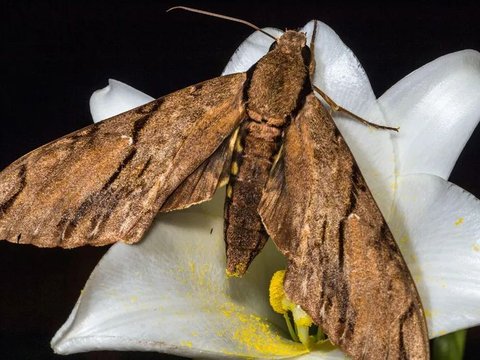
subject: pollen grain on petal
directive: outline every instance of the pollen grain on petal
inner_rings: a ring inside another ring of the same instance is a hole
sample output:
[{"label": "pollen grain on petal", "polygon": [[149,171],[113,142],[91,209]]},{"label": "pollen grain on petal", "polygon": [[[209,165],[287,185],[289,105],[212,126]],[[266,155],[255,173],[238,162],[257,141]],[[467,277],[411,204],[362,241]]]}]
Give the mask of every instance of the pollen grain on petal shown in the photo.
[{"label": "pollen grain on petal", "polygon": [[[300,343],[293,342],[288,340],[279,333],[277,329],[272,328],[270,323],[255,314],[250,314],[240,305],[233,303],[224,303],[221,308],[221,312],[226,318],[225,320],[236,324],[235,329],[231,335],[224,332],[217,334],[223,337],[231,337],[231,340],[241,345],[245,349],[245,353],[249,353],[257,357],[267,358],[275,356],[280,356],[291,357],[300,355],[308,352],[308,349]],[[229,350],[224,350],[225,355],[240,355],[231,353]]]},{"label": "pollen grain on petal", "polygon": [[265,356],[271,355],[284,356],[296,356],[309,351],[301,344],[289,341],[275,333],[270,329],[270,325],[260,318],[253,316],[248,316],[242,320],[243,325],[238,328],[233,335],[234,339],[245,345],[248,350],[253,350]]}]

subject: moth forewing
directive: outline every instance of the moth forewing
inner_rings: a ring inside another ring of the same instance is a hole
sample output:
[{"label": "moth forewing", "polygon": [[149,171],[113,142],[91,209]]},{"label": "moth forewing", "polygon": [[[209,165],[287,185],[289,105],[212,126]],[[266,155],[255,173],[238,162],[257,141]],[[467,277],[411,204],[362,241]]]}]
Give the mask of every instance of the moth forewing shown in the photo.
[{"label": "moth forewing", "polygon": [[[84,245],[103,245],[118,241],[133,243],[141,238],[162,205],[172,193],[223,144],[245,116],[243,89],[246,75],[242,73],[217,78],[183,89],[147,104],[73,133],[33,151],[15,162],[0,173],[0,239],[46,247],[62,246],[67,248]],[[198,202],[208,199],[215,190],[216,184],[192,200]],[[202,181],[205,186],[218,180],[205,176]],[[177,200],[177,207],[185,207],[190,205]],[[193,201],[187,196],[184,201]]]},{"label": "moth forewing", "polygon": [[330,340],[354,358],[383,359],[388,358],[429,359],[427,330],[420,299],[408,269],[386,223],[371,194],[348,147],[329,114],[314,95],[306,96],[303,107],[285,132],[284,152],[264,191],[259,211],[267,231],[275,243],[288,259],[288,264],[284,287],[288,297],[303,308],[328,335]]}]

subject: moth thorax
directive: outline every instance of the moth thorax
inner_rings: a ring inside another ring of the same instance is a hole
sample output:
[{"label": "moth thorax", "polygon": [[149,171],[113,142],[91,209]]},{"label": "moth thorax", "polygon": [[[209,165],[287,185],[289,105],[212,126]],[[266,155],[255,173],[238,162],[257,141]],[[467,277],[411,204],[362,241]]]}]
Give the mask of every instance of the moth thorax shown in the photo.
[{"label": "moth thorax", "polygon": [[284,53],[289,53],[301,51],[302,48],[306,46],[306,38],[305,34],[297,31],[287,30],[277,41],[277,49]]}]

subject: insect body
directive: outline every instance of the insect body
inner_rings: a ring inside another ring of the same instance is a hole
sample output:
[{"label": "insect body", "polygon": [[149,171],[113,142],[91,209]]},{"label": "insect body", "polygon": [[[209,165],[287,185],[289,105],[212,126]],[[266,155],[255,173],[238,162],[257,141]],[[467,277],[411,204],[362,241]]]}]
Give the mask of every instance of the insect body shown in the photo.
[{"label": "insect body", "polygon": [[308,80],[307,65],[302,55],[302,50],[305,46],[305,37],[295,32],[289,31],[283,36],[272,51],[257,63],[253,70],[251,82],[247,92],[247,118],[240,127],[233,158],[231,175],[227,189],[227,199],[225,209],[225,237],[227,245],[227,270],[231,273],[240,275],[244,273],[254,256],[261,250],[268,238],[257,211],[271,168],[280,148],[285,127],[290,122],[292,114],[303,100],[300,95]]},{"label": "insect body", "polygon": [[216,78],[181,90],[147,104],[71,134],[35,150],[16,161],[0,173],[0,239],[46,247],[60,246],[68,248],[87,244],[102,245],[118,241],[133,243],[139,241],[157,213],[179,209],[210,199],[219,186],[228,182],[225,210],[225,236],[227,247],[227,270],[241,276],[269,236],[288,259],[284,286],[288,297],[303,308],[331,339],[353,358],[384,359],[428,359],[428,338],[422,307],[413,281],[395,242],[346,144],[328,112],[314,94],[309,75],[314,65],[303,33],[288,30],[276,42],[275,47],[248,72]]}]

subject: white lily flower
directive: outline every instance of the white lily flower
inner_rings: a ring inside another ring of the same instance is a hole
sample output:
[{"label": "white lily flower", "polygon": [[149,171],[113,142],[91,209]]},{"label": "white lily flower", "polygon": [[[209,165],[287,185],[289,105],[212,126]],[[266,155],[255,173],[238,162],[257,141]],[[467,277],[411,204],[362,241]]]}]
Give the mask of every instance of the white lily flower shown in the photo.
[{"label": "white lily flower", "polygon": [[[447,180],[458,156],[480,118],[480,54],[469,49],[444,56],[426,65],[404,78],[377,100],[364,71],[353,54],[328,26],[319,22],[315,51],[317,67],[314,82],[339,104],[372,122],[400,127],[400,133],[373,130],[354,121],[336,116],[336,124],[346,139],[399,245],[416,283],[424,306],[431,338],[460,329],[480,325],[480,201]],[[111,248],[94,270],[69,318],[52,340],[53,351],[63,354],[104,349],[156,351],[197,358],[263,358],[340,359],[345,357],[338,349],[326,348],[309,353],[304,346],[288,339],[282,317],[272,312],[268,300],[268,284],[274,271],[286,267],[270,241],[243,279],[226,279],[223,235],[222,192],[210,202],[181,211],[159,215],[145,238],[138,245],[117,244]],[[111,80],[106,88],[95,92],[91,99],[91,109],[95,122],[153,99],[124,84]],[[225,73],[244,71],[268,51],[272,39],[255,32],[241,45],[228,64]],[[312,21],[302,30],[311,35]],[[273,34],[279,36],[280,30],[268,29]]]}]

